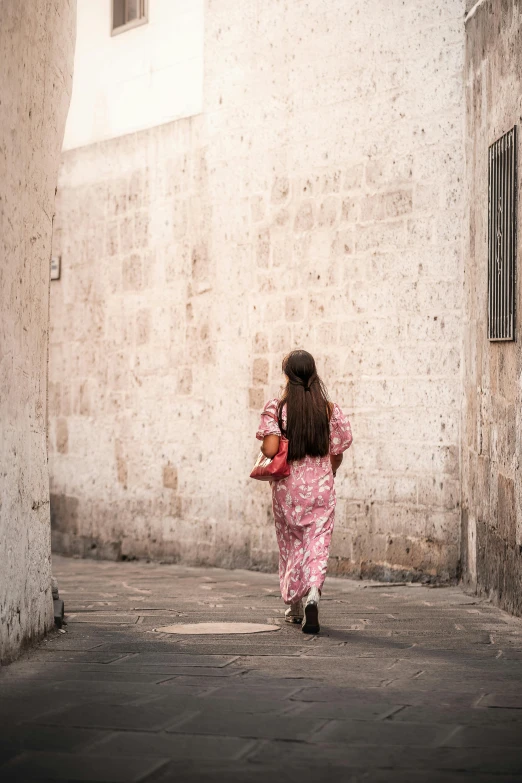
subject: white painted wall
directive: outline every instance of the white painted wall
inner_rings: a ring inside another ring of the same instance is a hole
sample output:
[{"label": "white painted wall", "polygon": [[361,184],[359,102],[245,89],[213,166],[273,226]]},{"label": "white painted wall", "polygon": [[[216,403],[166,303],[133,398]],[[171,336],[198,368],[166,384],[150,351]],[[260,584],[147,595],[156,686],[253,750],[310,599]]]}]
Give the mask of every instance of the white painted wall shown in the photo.
[{"label": "white painted wall", "polygon": [[148,23],[111,37],[111,0],[78,0],[78,22],[72,99],[65,132],[64,149],[71,149],[134,132],[199,113],[202,107],[204,11],[203,0],[149,0]]}]

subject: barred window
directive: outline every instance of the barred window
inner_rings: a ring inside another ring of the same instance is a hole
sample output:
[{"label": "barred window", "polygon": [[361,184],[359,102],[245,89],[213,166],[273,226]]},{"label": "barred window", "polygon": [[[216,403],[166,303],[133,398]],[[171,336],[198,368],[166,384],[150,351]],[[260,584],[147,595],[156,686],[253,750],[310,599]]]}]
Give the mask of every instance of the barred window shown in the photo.
[{"label": "barred window", "polygon": [[515,126],[489,147],[489,156],[488,241],[488,338],[493,341],[511,341],[515,339],[516,229],[517,169],[517,151],[516,147],[517,135]]},{"label": "barred window", "polygon": [[112,0],[112,34],[115,35],[147,22],[147,0]]}]

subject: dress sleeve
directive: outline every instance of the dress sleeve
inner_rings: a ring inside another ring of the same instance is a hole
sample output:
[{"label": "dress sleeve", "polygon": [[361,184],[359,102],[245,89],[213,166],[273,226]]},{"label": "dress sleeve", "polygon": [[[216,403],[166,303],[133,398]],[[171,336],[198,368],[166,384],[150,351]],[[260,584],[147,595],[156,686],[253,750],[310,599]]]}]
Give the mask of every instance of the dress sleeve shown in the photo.
[{"label": "dress sleeve", "polygon": [[262,440],[269,435],[274,435],[281,436],[281,432],[278,423],[278,414],[277,410],[278,402],[275,398],[266,404],[261,414],[259,426],[256,435],[257,440]]},{"label": "dress sleeve", "polygon": [[348,419],[336,403],[334,406],[330,422],[330,453],[333,455],[338,455],[348,449],[352,442],[352,436],[350,424]]}]

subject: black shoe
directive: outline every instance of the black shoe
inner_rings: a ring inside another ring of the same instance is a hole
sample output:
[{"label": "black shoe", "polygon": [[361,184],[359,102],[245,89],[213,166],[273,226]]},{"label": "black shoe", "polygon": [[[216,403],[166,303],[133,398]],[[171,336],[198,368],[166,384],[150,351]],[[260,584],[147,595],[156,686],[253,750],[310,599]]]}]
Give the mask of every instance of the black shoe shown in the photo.
[{"label": "black shoe", "polygon": [[301,627],[303,633],[313,634],[317,634],[320,630],[318,610],[319,591],[315,588],[311,588],[305,602],[304,613],[304,618]]}]

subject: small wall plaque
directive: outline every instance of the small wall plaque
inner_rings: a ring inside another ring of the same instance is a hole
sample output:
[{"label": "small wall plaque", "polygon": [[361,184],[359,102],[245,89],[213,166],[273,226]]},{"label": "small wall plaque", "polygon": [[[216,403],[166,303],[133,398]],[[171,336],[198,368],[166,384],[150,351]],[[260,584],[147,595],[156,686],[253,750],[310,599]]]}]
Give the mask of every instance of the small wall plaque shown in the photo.
[{"label": "small wall plaque", "polygon": [[50,276],[51,280],[59,280],[61,273],[61,256],[53,256],[51,259],[51,272]]}]

